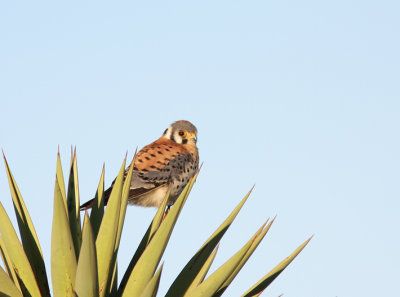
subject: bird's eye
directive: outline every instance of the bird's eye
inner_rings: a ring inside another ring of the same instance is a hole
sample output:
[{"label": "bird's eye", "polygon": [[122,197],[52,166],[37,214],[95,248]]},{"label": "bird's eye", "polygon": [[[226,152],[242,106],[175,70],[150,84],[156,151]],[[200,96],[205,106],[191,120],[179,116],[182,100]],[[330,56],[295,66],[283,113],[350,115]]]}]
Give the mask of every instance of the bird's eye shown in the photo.
[{"label": "bird's eye", "polygon": [[179,131],[178,135],[179,133],[179,136],[185,136],[186,134],[187,133],[183,131]]}]

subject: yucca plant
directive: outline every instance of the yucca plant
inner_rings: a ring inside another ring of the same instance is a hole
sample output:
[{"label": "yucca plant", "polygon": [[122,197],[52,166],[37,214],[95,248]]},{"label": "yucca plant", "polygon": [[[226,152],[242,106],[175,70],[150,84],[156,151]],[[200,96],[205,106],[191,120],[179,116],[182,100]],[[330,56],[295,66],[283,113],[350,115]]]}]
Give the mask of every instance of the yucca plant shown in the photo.
[{"label": "yucca plant", "polygon": [[[59,154],[58,153],[54,197],[54,207],[51,246],[51,271],[52,289],[54,297],[63,296],[97,297],[114,296],[118,297],[133,296],[156,296],[163,266],[160,261],[178,217],[197,177],[198,172],[189,182],[170,210],[166,211],[167,195],[148,228],[120,282],[118,282],[117,256],[126,210],[130,182],[133,165],[124,177],[126,162],[125,158],[115,182],[107,207],[104,207],[104,167],[101,176],[90,217],[86,212],[81,224],[76,152],[71,155],[69,178],[66,191]],[[5,158],[3,155],[19,230],[20,239],[0,202],[0,252],[5,268],[0,267],[0,296],[20,297],[25,296],[51,296],[47,274],[41,249],[36,232],[26,206]],[[216,254],[221,239],[250,195],[250,191],[184,267],[171,285],[166,295],[168,297],[221,296],[230,284],[269,230],[274,220],[265,222],[241,249],[208,277],[207,274]],[[240,296],[257,296],[281,273],[309,242],[310,237],[289,256]]]}]

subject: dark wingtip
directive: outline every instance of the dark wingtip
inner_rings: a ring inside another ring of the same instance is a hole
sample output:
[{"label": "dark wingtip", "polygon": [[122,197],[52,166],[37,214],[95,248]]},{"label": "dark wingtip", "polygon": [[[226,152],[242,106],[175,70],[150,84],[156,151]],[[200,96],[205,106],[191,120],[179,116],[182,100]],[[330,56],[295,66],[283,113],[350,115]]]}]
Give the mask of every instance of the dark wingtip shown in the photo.
[{"label": "dark wingtip", "polygon": [[80,211],[85,211],[91,208],[92,208],[94,201],[94,199],[91,199],[80,206]]}]

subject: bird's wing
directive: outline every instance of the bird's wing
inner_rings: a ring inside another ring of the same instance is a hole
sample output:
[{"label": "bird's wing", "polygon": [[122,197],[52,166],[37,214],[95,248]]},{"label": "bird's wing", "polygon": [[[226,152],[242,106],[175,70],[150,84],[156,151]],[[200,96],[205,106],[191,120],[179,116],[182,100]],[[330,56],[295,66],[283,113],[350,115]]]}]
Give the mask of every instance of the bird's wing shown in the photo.
[{"label": "bird's wing", "polygon": [[182,172],[185,163],[189,161],[193,157],[186,150],[176,143],[167,141],[158,141],[160,142],[155,142],[145,147],[139,152],[135,158],[133,176],[131,182],[131,187],[129,197],[130,200],[137,196],[143,195],[150,191],[168,184],[178,175]]},{"label": "bird's wing", "polygon": [[[191,160],[192,156],[183,146],[167,139],[161,139],[160,139],[146,146],[137,153],[134,160],[134,166],[128,200],[133,203],[135,203],[135,198],[148,194],[152,191],[170,184],[174,177],[178,176],[183,169],[185,163]],[[107,204],[110,195],[115,181],[115,179],[112,184],[105,192],[105,204]],[[93,199],[81,205],[81,210],[86,209],[91,207],[93,203]],[[129,167],[125,170],[125,178],[128,172]]]}]

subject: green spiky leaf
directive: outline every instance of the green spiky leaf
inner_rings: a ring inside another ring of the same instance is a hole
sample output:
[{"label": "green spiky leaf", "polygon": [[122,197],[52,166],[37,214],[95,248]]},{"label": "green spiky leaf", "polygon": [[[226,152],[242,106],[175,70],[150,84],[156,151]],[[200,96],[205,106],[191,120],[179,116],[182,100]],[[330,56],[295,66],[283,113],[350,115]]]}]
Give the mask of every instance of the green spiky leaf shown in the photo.
[{"label": "green spiky leaf", "polygon": [[36,277],[39,288],[43,296],[50,296],[49,286],[47,280],[46,270],[40,245],[35,229],[30,216],[18,187],[8,165],[7,160],[3,154],[9,185],[19,229],[24,250]]},{"label": "green spiky leaf", "polygon": [[15,297],[23,297],[20,291],[9,277],[5,271],[0,267],[0,296]]},{"label": "green spiky leaf", "polygon": [[67,201],[69,222],[71,231],[72,238],[74,243],[75,253],[78,257],[82,239],[81,229],[80,214],[79,191],[78,174],[77,163],[76,148],[71,156],[71,163],[69,177],[68,186]]},{"label": "green spiky leaf", "polygon": [[184,295],[200,271],[212,252],[234,220],[246,201],[252,192],[252,188],[226,219],[202,246],[186,265],[171,286],[166,295],[166,297],[171,297]]},{"label": "green spiky leaf", "polygon": [[118,296],[121,296],[125,288],[128,281],[130,275],[137,261],[140,257],[150,241],[154,234],[158,229],[160,225],[165,214],[165,210],[168,199],[170,195],[171,188],[170,187],[160,206],[157,211],[157,212],[148,228],[139,245],[126,270],[119,287],[118,292]]},{"label": "green spiky leaf", "polygon": [[252,244],[252,240],[250,240],[234,255],[205,280],[193,290],[190,294],[191,297],[213,296],[235,270],[240,263],[247,252],[250,248]]},{"label": "green spiky leaf", "polygon": [[4,266],[6,269],[10,278],[11,278],[17,288],[21,291],[21,287],[20,289],[18,278],[13,268],[13,264],[9,255],[6,249],[3,241],[1,235],[0,237],[0,252],[3,262]]},{"label": "green spiky leaf", "polygon": [[63,202],[65,207],[65,212],[68,214],[67,198],[66,193],[64,179],[61,162],[60,155],[59,151],[58,150],[57,157],[56,176],[56,180],[58,181],[61,193],[63,198]]},{"label": "green spiky leaf", "polygon": [[225,281],[218,290],[213,296],[214,297],[218,297],[222,295],[225,291],[226,289],[231,283],[236,276],[247,261],[264,237],[269,230],[274,220],[273,220],[266,226],[264,225],[266,225],[268,221],[262,225],[262,226],[256,233],[252,240],[251,238],[252,244],[251,246],[235,269],[231,274]]},{"label": "green spiky leaf", "polygon": [[109,296],[116,296],[118,288],[118,262],[116,258],[113,265],[113,269],[109,275],[109,283],[108,288]]},{"label": "green spiky leaf", "polygon": [[27,257],[23,248],[20,242],[9,218],[4,209],[2,204],[0,202],[0,232],[4,247],[8,254],[12,264],[12,266],[19,280],[21,289],[23,290],[23,293],[29,292],[32,297],[40,297],[41,295],[36,279]]},{"label": "green spiky leaf", "polygon": [[312,238],[311,236],[310,238],[297,248],[291,255],[286,258],[274,268],[266,275],[255,284],[247,291],[241,296],[243,297],[250,297],[257,296],[275,280],[279,275],[294,259],[304,248],[309,242]]},{"label": "green spiky leaf", "polygon": [[159,285],[161,274],[163,267],[163,263],[151,279],[141,294],[140,297],[155,297],[157,293]]},{"label": "green spiky leaf", "polygon": [[103,218],[104,212],[104,178],[105,170],[103,165],[101,176],[93,203],[92,208],[90,215],[91,225],[92,225],[94,237],[97,238],[97,235]]},{"label": "green spiky leaf", "polygon": [[192,282],[190,286],[187,290],[184,296],[185,297],[189,297],[191,292],[203,281],[209,270],[214,260],[218,250],[219,246],[219,243],[214,250],[210,255],[199,272],[195,278]]},{"label": "green spiky leaf", "polygon": [[125,175],[124,180],[120,205],[120,210],[119,215],[118,226],[117,237],[116,237],[114,250],[117,251],[119,246],[122,231],[125,218],[127,205],[131,186],[131,183],[134,165],[133,160],[132,161],[128,169],[128,170],[125,171]]},{"label": "green spiky leaf", "polygon": [[62,193],[58,182],[56,179],[54,198],[53,223],[52,229],[51,252],[51,271],[54,297],[75,296],[73,286],[75,282],[76,269],[77,263],[73,240],[71,234],[69,222],[64,206]]},{"label": "green spiky leaf", "polygon": [[97,271],[97,261],[95,245],[94,236],[88,215],[86,212],[84,219],[83,227],[82,244],[79,256],[76,275],[75,284],[74,288],[78,296],[82,296],[93,297],[98,296],[99,292],[98,286]]},{"label": "green spiky leaf", "polygon": [[122,191],[125,167],[126,160],[124,160],[119,173],[116,179],[109,199],[107,208],[104,214],[103,218],[96,241],[96,245],[98,266],[98,274],[100,297],[105,296],[111,280],[109,275],[113,268],[113,261],[115,245],[117,236],[120,213]]},{"label": "green spiky leaf", "polygon": [[150,227],[149,232],[147,239],[146,246],[150,241],[153,236],[158,229],[162,222],[162,221],[166,215],[166,214],[165,210],[170,196],[172,186],[170,186],[161,204],[156,213],[152,222],[149,227]]},{"label": "green spiky leaf", "polygon": [[137,262],[130,276],[124,291],[123,290],[122,296],[133,296],[141,294],[145,287],[152,277],[158,265],[169,239],[174,226],[179,215],[186,200],[190,190],[196,179],[197,175],[195,175],[186,186],[156,232],[150,242]]}]

